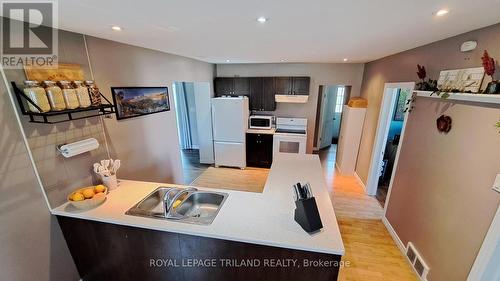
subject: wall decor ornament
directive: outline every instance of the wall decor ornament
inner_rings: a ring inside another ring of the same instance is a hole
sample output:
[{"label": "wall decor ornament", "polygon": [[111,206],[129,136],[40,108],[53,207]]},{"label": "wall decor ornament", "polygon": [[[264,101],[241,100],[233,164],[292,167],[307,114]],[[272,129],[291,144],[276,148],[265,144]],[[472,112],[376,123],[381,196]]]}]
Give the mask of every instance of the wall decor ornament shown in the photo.
[{"label": "wall decor ornament", "polygon": [[441,115],[436,121],[437,128],[440,133],[447,133],[451,130],[452,126],[452,120],[450,116],[445,115]]},{"label": "wall decor ornament", "polygon": [[433,80],[429,78],[428,81],[425,81],[426,75],[426,71],[425,66],[420,66],[422,65],[417,64],[417,75],[421,81],[416,84],[416,90],[425,91],[436,91],[437,89],[437,80]]},{"label": "wall decor ornament", "polygon": [[474,93],[478,93],[481,87],[485,72],[483,67],[475,67],[477,68],[472,68],[449,70],[441,70],[439,78],[437,84],[437,88],[442,92],[451,92]]},{"label": "wall decor ornament", "polygon": [[496,80],[494,79],[495,67],[495,62],[494,58],[490,57],[487,51],[488,50],[485,50],[482,58],[482,64],[486,75],[491,76],[492,80],[491,83],[490,81],[484,91],[485,94],[500,94],[500,83]]}]

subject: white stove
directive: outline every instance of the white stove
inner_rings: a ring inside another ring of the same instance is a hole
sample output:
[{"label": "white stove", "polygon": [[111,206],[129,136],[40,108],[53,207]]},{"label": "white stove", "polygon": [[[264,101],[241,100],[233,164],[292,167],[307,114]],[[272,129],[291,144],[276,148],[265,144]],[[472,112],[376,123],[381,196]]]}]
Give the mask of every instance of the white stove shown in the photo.
[{"label": "white stove", "polygon": [[304,154],[306,153],[307,135],[307,118],[276,118],[276,131],[274,135],[273,142],[273,153],[281,152],[282,153],[291,153]]}]

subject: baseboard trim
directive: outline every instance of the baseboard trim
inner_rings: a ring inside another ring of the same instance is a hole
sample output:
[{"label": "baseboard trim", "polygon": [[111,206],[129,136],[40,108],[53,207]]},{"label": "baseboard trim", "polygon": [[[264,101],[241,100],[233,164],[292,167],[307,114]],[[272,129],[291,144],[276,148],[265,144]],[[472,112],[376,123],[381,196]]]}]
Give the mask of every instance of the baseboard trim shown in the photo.
[{"label": "baseboard trim", "polygon": [[385,216],[384,218],[383,216],[382,221],[394,241],[404,256],[406,257],[406,249],[403,243],[400,239],[399,237],[390,223]]},{"label": "baseboard trim", "polygon": [[381,219],[383,223],[386,228],[399,249],[405,260],[413,271],[414,272],[417,279],[423,281],[427,281],[424,279],[420,278],[418,274],[415,269],[406,255],[406,248],[401,240],[390,223],[385,216]]},{"label": "baseboard trim", "polygon": [[367,190],[365,185],[355,170],[354,175],[354,176],[358,182],[363,188],[365,192],[366,194],[367,192]]}]

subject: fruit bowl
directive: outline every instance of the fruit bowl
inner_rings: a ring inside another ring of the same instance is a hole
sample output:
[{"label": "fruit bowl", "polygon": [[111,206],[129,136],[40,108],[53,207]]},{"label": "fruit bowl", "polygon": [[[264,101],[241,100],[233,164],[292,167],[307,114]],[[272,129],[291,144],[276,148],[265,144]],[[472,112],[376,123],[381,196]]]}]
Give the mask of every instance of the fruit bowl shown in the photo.
[{"label": "fruit bowl", "polygon": [[87,210],[98,206],[104,202],[106,198],[107,191],[108,191],[107,187],[101,185],[96,186],[91,186],[79,189],[72,192],[67,198],[69,203],[76,208],[82,210]]}]

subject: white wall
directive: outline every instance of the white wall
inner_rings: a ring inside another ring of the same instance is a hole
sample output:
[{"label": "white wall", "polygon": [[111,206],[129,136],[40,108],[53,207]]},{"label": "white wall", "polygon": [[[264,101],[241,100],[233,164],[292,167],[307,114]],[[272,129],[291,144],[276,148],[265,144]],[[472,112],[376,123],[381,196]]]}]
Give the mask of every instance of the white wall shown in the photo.
[{"label": "white wall", "polygon": [[[112,156],[122,160],[122,166],[118,174],[119,178],[138,180],[165,182],[182,183],[182,173],[179,142],[176,122],[175,109],[172,93],[170,94],[171,111],[118,121],[114,118],[105,120],[105,128],[109,137],[109,143]],[[210,86],[213,80],[214,66],[211,64],[183,57],[88,36],[87,41],[91,63],[96,81],[105,96],[111,98],[110,87],[115,86],[168,86],[171,92],[171,86],[174,81],[191,81],[210,82]]]},{"label": "white wall", "polygon": [[308,133],[307,152],[311,154],[313,146],[314,132],[319,85],[352,85],[351,97],[360,96],[360,90],[363,74],[364,64],[345,64],[323,63],[284,63],[280,64],[217,64],[216,71],[217,76],[233,76],[237,75],[242,76],[311,76],[310,94],[309,101],[305,104],[290,104],[278,103],[276,111],[272,113],[280,117],[304,117],[308,119]]}]

